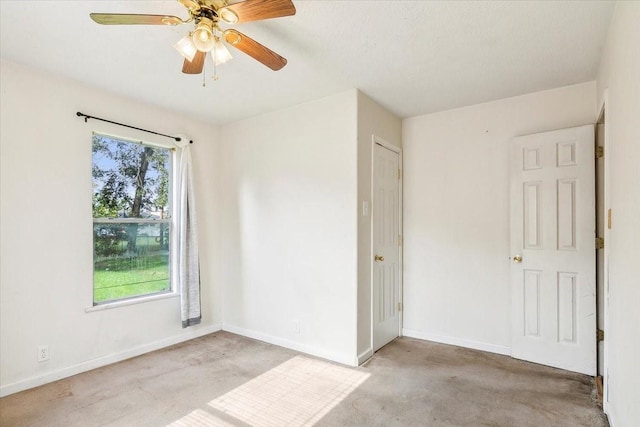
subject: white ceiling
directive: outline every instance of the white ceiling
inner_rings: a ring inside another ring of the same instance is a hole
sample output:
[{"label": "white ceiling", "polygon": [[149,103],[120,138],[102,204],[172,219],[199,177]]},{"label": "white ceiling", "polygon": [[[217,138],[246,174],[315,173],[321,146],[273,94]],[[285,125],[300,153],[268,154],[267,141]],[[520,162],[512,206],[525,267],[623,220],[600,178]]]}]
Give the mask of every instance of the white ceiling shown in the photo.
[{"label": "white ceiling", "polygon": [[274,72],[231,47],[234,60],[218,68],[219,80],[202,87],[202,77],[181,74],[182,58],[171,46],[191,29],[189,24],[177,27],[153,26],[100,26],[89,19],[89,12],[172,14],[187,18],[186,10],[176,1],[14,1],[0,0],[0,50],[2,58],[42,69],[150,103],[194,115],[213,123],[224,123],[331,95],[352,88],[358,88],[391,111],[403,118],[591,80],[595,77],[613,6],[612,2],[588,1],[514,1],[498,2],[476,1],[323,1],[293,0],[298,13],[294,16],[237,25],[237,29],[269,47],[288,59],[288,64],[282,71]]}]

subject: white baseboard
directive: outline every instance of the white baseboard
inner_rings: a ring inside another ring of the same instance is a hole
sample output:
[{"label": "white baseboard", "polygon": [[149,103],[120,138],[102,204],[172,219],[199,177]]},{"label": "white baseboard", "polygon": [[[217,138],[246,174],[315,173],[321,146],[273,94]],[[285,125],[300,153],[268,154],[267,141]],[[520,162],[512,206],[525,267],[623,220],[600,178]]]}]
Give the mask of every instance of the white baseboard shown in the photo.
[{"label": "white baseboard", "polygon": [[270,335],[257,331],[247,329],[224,323],[222,326],[222,330],[230,332],[239,335],[276,345],[297,351],[326,359],[346,365],[351,366],[358,366],[358,361],[353,357],[349,357],[345,355],[329,352],[323,349],[313,347],[293,341]]},{"label": "white baseboard", "polygon": [[358,365],[360,365],[366,361],[373,356],[373,352],[372,348],[368,348],[363,352],[359,354],[358,355]]},{"label": "white baseboard", "polygon": [[616,423],[615,409],[613,406],[611,400],[607,405],[607,409],[605,410],[605,414],[607,417],[609,424],[610,427],[615,427],[620,425]]},{"label": "white baseboard", "polygon": [[511,354],[511,348],[507,346],[503,346],[470,340],[418,331],[409,329],[403,329],[403,336],[447,344],[495,353],[510,356]]},{"label": "white baseboard", "polygon": [[214,324],[192,330],[188,330],[180,334],[133,348],[121,352],[108,355],[63,368],[13,383],[0,386],[0,397],[2,397],[42,385],[78,374],[84,372],[121,361],[176,344],[206,335],[221,330],[221,324]]}]

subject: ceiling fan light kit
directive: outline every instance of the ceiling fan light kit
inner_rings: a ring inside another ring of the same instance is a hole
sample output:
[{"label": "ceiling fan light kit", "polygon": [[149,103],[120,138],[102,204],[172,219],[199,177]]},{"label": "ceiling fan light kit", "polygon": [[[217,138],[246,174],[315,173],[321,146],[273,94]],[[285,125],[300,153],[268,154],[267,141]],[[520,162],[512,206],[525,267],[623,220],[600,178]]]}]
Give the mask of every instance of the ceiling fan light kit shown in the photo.
[{"label": "ceiling fan light kit", "polygon": [[182,56],[190,62],[194,60],[193,59],[198,50],[192,39],[192,33],[190,33],[184,37],[175,44],[174,47]]},{"label": "ceiling fan light kit", "polygon": [[219,37],[216,36],[215,40],[216,39],[213,51],[211,57],[215,65],[219,65],[228,62],[233,57],[229,51],[224,45],[221,41]]},{"label": "ceiling fan light kit", "polygon": [[195,47],[199,50],[203,52],[208,52],[212,50],[214,46],[215,42],[213,33],[214,29],[213,27],[214,25],[213,21],[207,18],[201,18],[196,27],[195,31],[192,36]]},{"label": "ceiling fan light kit", "polygon": [[279,70],[286,65],[287,60],[270,49],[247,36],[234,29],[227,29],[223,31],[219,28],[219,23],[232,24],[294,15],[296,11],[291,0],[247,0],[229,5],[226,0],[177,0],[189,12],[189,18],[184,20],[176,16],[164,15],[96,13],[90,13],[91,20],[103,25],[167,25],[172,26],[195,22],[195,29],[173,45],[185,59],[182,70],[186,74],[199,74],[203,72],[205,56],[210,52],[214,67],[214,79],[217,79],[215,67],[228,61],[233,58],[221,39],[275,71]]}]

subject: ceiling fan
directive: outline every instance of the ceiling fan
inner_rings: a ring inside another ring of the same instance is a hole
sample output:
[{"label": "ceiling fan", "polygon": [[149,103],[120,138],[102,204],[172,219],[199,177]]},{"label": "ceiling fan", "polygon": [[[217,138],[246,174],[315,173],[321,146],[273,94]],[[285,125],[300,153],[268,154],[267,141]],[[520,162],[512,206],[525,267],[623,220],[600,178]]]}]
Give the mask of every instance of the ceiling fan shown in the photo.
[{"label": "ceiling fan", "polygon": [[97,13],[90,13],[90,18],[98,24],[109,25],[166,25],[173,26],[194,22],[195,29],[173,46],[185,57],[182,72],[188,74],[200,74],[203,70],[206,56],[210,51],[214,66],[231,60],[231,55],[221,40],[225,41],[230,45],[275,71],[279,70],[287,64],[287,60],[270,49],[235,29],[220,30],[219,23],[233,24],[294,15],[296,10],[291,0],[247,0],[229,5],[226,0],[176,0],[188,10],[189,18],[184,20],[176,16],[165,15]]}]

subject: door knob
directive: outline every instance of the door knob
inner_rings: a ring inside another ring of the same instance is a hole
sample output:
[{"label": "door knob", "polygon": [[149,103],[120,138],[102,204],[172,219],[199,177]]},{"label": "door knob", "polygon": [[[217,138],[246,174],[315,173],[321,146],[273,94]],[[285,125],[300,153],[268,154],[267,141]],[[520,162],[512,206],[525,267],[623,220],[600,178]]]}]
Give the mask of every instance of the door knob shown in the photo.
[{"label": "door knob", "polygon": [[521,263],[523,259],[521,255],[518,254],[513,257],[513,261],[516,263]]},{"label": "door knob", "polygon": [[375,255],[374,259],[376,262],[380,261],[378,262],[382,262],[384,261],[384,257],[379,255]]}]

